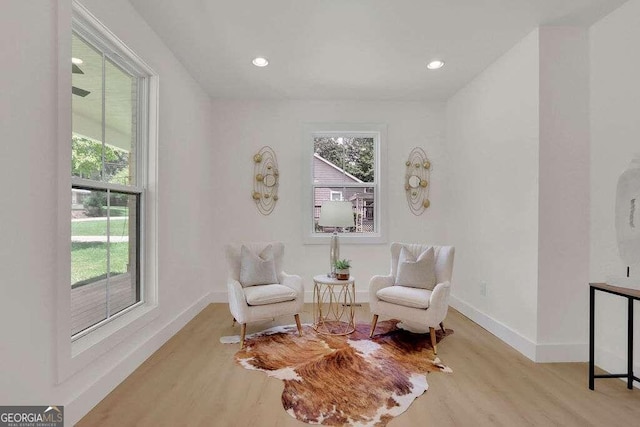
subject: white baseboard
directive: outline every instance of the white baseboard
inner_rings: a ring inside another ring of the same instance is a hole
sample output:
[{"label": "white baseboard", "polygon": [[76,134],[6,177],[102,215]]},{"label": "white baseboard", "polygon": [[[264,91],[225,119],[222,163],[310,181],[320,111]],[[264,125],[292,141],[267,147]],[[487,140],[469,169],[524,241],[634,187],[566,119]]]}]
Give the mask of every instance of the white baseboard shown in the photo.
[{"label": "white baseboard", "polygon": [[576,343],[572,344],[568,343],[566,344],[536,344],[536,356],[535,361],[541,363],[564,362],[588,362],[588,343]]},{"label": "white baseboard", "polygon": [[536,344],[527,338],[500,322],[492,318],[471,305],[459,299],[453,295],[450,296],[450,306],[458,311],[515,349],[531,360],[535,362],[536,352]]},{"label": "white baseboard", "polygon": [[189,307],[180,313],[172,320],[162,327],[156,333],[140,344],[128,354],[124,355],[119,363],[96,380],[84,390],[80,391],[77,396],[65,404],[65,425],[74,425],[118,385],[123,381],[151,355],[190,321],[212,301],[212,294],[206,294]]},{"label": "white baseboard", "polygon": [[469,304],[451,294],[450,305],[470,319],[533,361],[539,363],[566,362],[583,362],[588,361],[588,343],[539,344],[525,337],[516,331],[504,324],[496,320]]},{"label": "white baseboard", "polygon": [[[211,295],[211,302],[216,303],[228,303],[227,292],[225,291],[212,291],[210,295]],[[356,290],[356,303],[362,304],[363,303],[368,303],[368,290]],[[305,303],[313,303],[313,290],[305,292],[304,299]]]},{"label": "white baseboard", "polygon": [[213,291],[210,293],[211,297],[211,302],[214,303],[228,303],[227,291],[225,290],[223,291]]},{"label": "white baseboard", "polygon": [[[368,304],[369,300],[368,301],[369,295],[368,290],[356,290],[355,300],[356,304],[361,304],[365,303]],[[305,291],[305,303],[312,303],[313,301],[313,290],[307,291]]]}]

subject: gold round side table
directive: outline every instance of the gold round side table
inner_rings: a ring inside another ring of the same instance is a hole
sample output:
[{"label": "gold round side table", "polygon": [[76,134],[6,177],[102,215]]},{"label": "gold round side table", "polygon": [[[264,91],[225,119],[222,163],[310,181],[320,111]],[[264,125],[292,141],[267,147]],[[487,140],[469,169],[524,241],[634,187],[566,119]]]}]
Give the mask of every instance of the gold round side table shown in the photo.
[{"label": "gold round side table", "polygon": [[347,335],[355,331],[354,312],[353,306],[355,303],[355,279],[352,275],[346,280],[340,280],[323,275],[317,275],[313,278],[314,284],[313,313],[314,319],[313,327],[315,331],[321,334],[334,335]]}]

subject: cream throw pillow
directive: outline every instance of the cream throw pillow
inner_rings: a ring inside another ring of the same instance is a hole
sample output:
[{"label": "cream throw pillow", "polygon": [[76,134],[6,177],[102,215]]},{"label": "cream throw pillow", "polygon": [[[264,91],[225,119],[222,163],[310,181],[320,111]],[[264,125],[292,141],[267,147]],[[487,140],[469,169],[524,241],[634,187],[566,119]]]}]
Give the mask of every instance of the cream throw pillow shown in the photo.
[{"label": "cream throw pillow", "polygon": [[266,246],[260,254],[256,254],[243,245],[241,248],[240,271],[240,282],[243,287],[270,284],[277,284],[278,282],[272,245]]},{"label": "cream throw pillow", "polygon": [[424,289],[433,290],[436,284],[435,269],[435,255],[432,247],[423,252],[417,259],[407,248],[403,246],[400,252],[398,263],[397,275],[395,284],[398,285]]}]

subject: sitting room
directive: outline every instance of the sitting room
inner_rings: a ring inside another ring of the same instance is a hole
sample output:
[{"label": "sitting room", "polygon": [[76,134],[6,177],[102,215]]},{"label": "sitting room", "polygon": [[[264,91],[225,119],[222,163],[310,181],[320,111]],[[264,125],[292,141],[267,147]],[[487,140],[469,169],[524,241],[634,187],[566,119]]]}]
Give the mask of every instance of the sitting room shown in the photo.
[{"label": "sitting room", "polygon": [[640,0],[335,1],[109,0],[3,0],[0,4],[1,57],[0,126],[5,140],[0,151],[2,243],[0,247],[0,426],[38,418],[59,426],[299,426],[310,424],[357,426],[635,425],[640,417],[640,323],[633,318],[634,301],[640,298],[640,101]]}]

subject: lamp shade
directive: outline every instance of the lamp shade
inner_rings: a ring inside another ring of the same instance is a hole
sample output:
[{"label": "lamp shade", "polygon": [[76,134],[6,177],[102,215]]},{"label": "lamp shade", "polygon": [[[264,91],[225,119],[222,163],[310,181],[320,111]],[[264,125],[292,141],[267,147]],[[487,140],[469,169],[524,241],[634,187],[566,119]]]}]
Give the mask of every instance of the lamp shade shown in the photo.
[{"label": "lamp shade", "polygon": [[336,227],[354,227],[354,219],[352,203],[348,201],[325,201],[321,208],[318,224],[319,226]]}]

